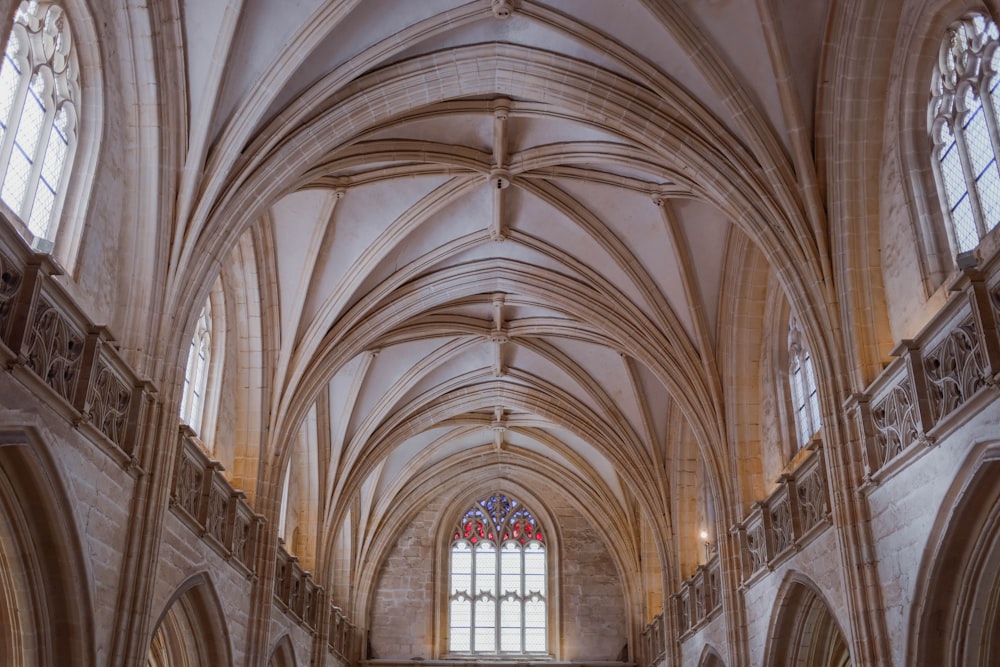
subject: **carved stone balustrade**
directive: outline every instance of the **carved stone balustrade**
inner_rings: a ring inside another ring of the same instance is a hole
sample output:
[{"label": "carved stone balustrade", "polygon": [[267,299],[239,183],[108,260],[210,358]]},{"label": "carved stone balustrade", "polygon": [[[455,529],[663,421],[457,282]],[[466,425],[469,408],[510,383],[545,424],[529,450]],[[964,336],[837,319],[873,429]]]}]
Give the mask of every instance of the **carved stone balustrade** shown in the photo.
[{"label": "carved stone balustrade", "polygon": [[654,618],[644,629],[641,636],[641,654],[639,658],[639,664],[648,667],[655,665],[662,661],[665,653],[666,646],[665,642],[666,628],[665,615],[661,613]]},{"label": "carved stone balustrade", "polygon": [[[679,590],[670,597],[678,622],[679,639],[683,639],[698,630],[721,611],[722,602],[721,589],[721,569],[718,555],[714,555],[705,565],[700,565],[690,578],[681,583]],[[659,664],[664,658],[668,633],[666,613],[655,616],[652,622],[645,627],[642,633],[637,664],[649,667]]]},{"label": "carved stone balustrade", "polygon": [[749,585],[763,572],[771,570],[779,562],[799,550],[830,524],[830,512],[821,450],[817,446],[802,460],[794,471],[781,477],[777,488],[764,500],[754,504],[750,514],[733,530],[739,536],[743,581]]},{"label": "carved stone balustrade", "polygon": [[721,609],[721,573],[719,559],[716,554],[707,564],[700,565],[692,576],[681,584],[678,594],[673,596],[679,606],[679,630],[682,637],[690,632],[694,632],[714,616],[715,612]]},{"label": "carved stone balustrade", "polygon": [[223,475],[221,465],[207,456],[188,427],[182,425],[180,433],[179,459],[175,468],[170,504],[175,513],[227,561],[249,578],[253,576],[258,531],[262,530],[263,518],[255,513],[246,501],[244,492],[233,488]]},{"label": "carved stone balustrade", "polygon": [[311,572],[304,570],[299,563],[298,558],[287,551],[280,543],[277,549],[276,573],[274,585],[274,596],[279,607],[288,613],[301,625],[314,633],[318,626],[317,621],[323,590],[313,581]]},{"label": "carved stone balustrade", "polygon": [[856,423],[861,443],[864,469],[863,488],[870,488],[888,478],[946,435],[961,415],[973,410],[996,394],[997,379],[1000,375],[1000,335],[997,330],[1000,319],[1000,261],[996,257],[987,270],[967,269],[952,282],[949,301],[915,338],[901,341],[891,353],[895,358],[863,393],[851,397],[843,406]]},{"label": "carved stone balustrade", "polygon": [[330,603],[329,608],[330,617],[329,622],[328,645],[329,650],[349,664],[355,664],[361,658],[362,633],[353,625],[349,621],[347,617],[340,608]]},{"label": "carved stone balustrade", "polygon": [[103,451],[125,468],[137,474],[136,463],[154,407],[155,392],[151,384],[143,380],[121,359],[107,330],[91,322],[76,305],[65,289],[54,280],[63,271],[49,256],[33,252],[9,225],[0,223],[0,360],[38,396],[89,436]]}]

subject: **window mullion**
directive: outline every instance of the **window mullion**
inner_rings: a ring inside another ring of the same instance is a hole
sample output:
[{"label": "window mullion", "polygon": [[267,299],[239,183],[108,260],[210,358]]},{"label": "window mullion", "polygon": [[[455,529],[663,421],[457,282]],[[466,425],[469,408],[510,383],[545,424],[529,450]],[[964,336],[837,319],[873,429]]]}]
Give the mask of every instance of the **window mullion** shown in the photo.
[{"label": "window mullion", "polygon": [[526,601],[528,594],[526,576],[525,550],[523,544],[519,551],[520,571],[520,585],[521,597],[519,606],[520,610],[520,643],[521,653],[526,652],[527,647],[526,636]]},{"label": "window mullion", "polygon": [[502,547],[499,542],[500,532],[501,528],[496,526],[495,533],[498,540],[495,552],[495,584],[494,589],[496,592],[494,603],[494,631],[495,635],[494,644],[497,653],[501,653],[501,630],[502,626],[501,603],[504,592],[501,587],[502,577]]},{"label": "window mullion", "polygon": [[[987,70],[981,77],[979,84],[980,100],[993,153],[993,169],[997,170],[998,176],[1000,176],[1000,140],[995,110],[992,103],[992,95],[990,91],[990,81],[993,75]],[[998,220],[984,220],[984,224],[988,227],[987,232],[997,225]]]},{"label": "window mullion", "polygon": [[471,566],[470,570],[471,574],[470,585],[470,624],[469,631],[470,635],[469,642],[470,651],[475,652],[476,648],[475,644],[477,623],[476,622],[476,611],[477,607],[476,602],[478,595],[476,588],[477,576],[477,561],[475,544],[470,549]]}]

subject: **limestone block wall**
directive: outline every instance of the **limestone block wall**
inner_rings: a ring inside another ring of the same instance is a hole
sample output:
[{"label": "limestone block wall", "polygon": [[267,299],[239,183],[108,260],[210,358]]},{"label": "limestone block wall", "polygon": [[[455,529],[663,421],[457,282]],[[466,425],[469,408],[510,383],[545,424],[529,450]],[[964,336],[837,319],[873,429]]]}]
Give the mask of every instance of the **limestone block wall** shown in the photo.
[{"label": "limestone block wall", "polygon": [[[594,526],[573,506],[563,501],[548,507],[553,512],[559,536],[559,561],[556,568],[562,614],[559,623],[562,658],[568,660],[615,660],[627,640],[625,603],[621,581],[613,560]],[[434,645],[436,577],[447,577],[446,564],[436,564],[436,540],[440,509],[440,504],[431,504],[400,532],[399,538],[381,568],[374,595],[369,625],[373,657],[398,659],[433,658]]]},{"label": "limestone block wall", "polygon": [[936,443],[910,464],[872,490],[869,495],[872,512],[872,525],[887,626],[895,665],[912,664],[913,657],[907,655],[908,641],[914,631],[918,581],[927,574],[934,548],[932,531],[942,512],[947,512],[953,501],[953,487],[967,479],[966,463],[974,456],[980,443],[996,442],[1000,420],[1000,402],[995,401],[966,424]]},{"label": "limestone block wall", "polygon": [[395,545],[382,565],[375,591],[369,621],[369,638],[372,649],[371,657],[408,659],[409,658],[432,658],[435,607],[434,600],[436,524],[441,511],[439,503],[429,503],[400,533]]},{"label": "limestone block wall", "polygon": [[300,625],[298,621],[276,606],[272,606],[270,633],[271,638],[270,643],[269,653],[273,651],[277,643],[286,635],[290,638],[295,656],[299,664],[308,664],[313,648],[313,635]]},{"label": "limestone block wall", "polygon": [[703,664],[702,658],[709,646],[723,659],[727,661],[726,650],[727,646],[725,618],[724,614],[718,614],[714,618],[684,640],[681,645],[682,667],[699,667]]},{"label": "limestone block wall", "polygon": [[167,612],[178,590],[190,579],[198,575],[205,575],[213,588],[228,632],[234,664],[241,664],[245,659],[249,621],[251,586],[244,572],[239,571],[225,561],[219,553],[210,547],[207,541],[199,539],[173,512],[167,512],[164,521],[162,539],[155,579],[152,607],[155,620]]},{"label": "limestone block wall", "polygon": [[850,642],[850,625],[840,552],[834,527],[828,527],[825,531],[792,557],[775,567],[773,571],[748,587],[744,595],[747,610],[749,654],[753,665],[764,664],[768,639],[772,632],[773,619],[781,602],[781,594],[791,580],[807,581],[820,591],[846,642]]},{"label": "limestone block wall", "polygon": [[561,605],[563,611],[561,633],[564,658],[574,660],[613,660],[617,658],[626,642],[626,615],[621,581],[611,556],[593,525],[572,504],[557,508],[558,526],[561,536],[559,569],[561,581]]},{"label": "limestone block wall", "polygon": [[103,665],[109,658],[110,644],[113,638],[117,597],[127,536],[129,503],[122,500],[131,497],[135,482],[133,477],[68,423],[51,415],[28,390],[9,374],[0,372],[0,431],[5,445],[35,448],[52,463],[53,486],[65,492],[67,506],[60,508],[79,540],[85,572],[79,573],[86,583],[91,604],[97,663]]}]

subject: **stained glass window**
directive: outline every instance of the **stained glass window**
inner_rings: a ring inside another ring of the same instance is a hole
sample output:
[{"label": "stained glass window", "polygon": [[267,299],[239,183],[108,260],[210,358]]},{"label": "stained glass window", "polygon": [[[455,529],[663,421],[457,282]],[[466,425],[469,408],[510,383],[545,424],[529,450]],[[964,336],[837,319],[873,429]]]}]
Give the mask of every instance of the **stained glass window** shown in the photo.
[{"label": "stained glass window", "polygon": [[35,0],[26,0],[19,5],[0,69],[0,164],[2,171],[0,198],[26,225],[35,238],[49,243],[35,246],[48,249],[54,241],[68,173],[75,151],[79,98],[78,65],[68,20],[62,8],[57,4]]},{"label": "stained glass window", "polygon": [[956,255],[975,249],[982,238],[1000,223],[1000,169],[997,162],[999,143],[997,119],[1000,99],[998,70],[1000,66],[1000,32],[994,22],[980,14],[971,14],[950,25],[940,48],[938,62],[932,77],[928,127],[934,146],[933,168],[951,243]]},{"label": "stained glass window", "polygon": [[808,443],[812,436],[818,432],[822,426],[821,422],[816,379],[810,353],[804,342],[802,334],[796,319],[792,317],[789,324],[789,382],[798,443],[800,447]]},{"label": "stained glass window", "polygon": [[534,515],[516,500],[500,493],[495,493],[475,503],[463,514],[453,533],[451,551],[449,599],[449,651],[453,653],[488,654],[543,654],[547,652],[546,544],[542,529]]}]

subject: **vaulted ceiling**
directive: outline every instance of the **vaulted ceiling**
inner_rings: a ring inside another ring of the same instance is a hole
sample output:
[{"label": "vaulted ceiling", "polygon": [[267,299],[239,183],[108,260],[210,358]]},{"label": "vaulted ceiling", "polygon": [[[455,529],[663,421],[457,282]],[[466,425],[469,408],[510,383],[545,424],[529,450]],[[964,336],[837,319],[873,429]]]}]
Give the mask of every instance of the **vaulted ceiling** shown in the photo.
[{"label": "vaulted ceiling", "polygon": [[771,262],[814,254],[806,232],[815,226],[813,144],[817,76],[828,3],[824,0],[373,0],[187,1],[183,8],[189,116],[188,159],[179,186],[178,211],[188,230],[179,263],[227,253],[250,255],[259,283],[263,425],[273,451],[307,440],[319,449],[310,462],[324,522],[340,522],[339,500],[359,498],[362,515],[376,518],[419,488],[485,469],[512,476],[531,475],[582,490],[610,519],[663,502],[667,443],[679,427],[701,443],[726,438],[723,341],[740,324],[725,297],[746,268],[725,262],[748,237]]}]

